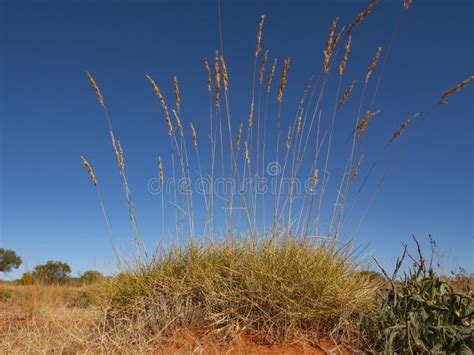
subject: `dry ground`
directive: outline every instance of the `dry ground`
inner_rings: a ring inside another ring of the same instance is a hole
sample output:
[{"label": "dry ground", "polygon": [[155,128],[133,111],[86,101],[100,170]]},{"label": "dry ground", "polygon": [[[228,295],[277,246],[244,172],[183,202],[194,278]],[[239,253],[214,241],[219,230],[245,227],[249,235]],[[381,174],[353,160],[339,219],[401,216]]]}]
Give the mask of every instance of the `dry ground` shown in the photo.
[{"label": "dry ground", "polygon": [[280,344],[268,345],[258,344],[249,337],[243,336],[231,343],[217,342],[208,337],[204,329],[193,329],[181,330],[165,337],[146,339],[136,339],[133,333],[124,329],[106,331],[103,327],[104,312],[97,306],[91,304],[86,296],[85,289],[80,287],[36,285],[24,286],[0,283],[0,347],[2,354],[35,354],[39,353],[64,354],[79,353],[83,354],[112,353],[193,354],[327,354],[351,354],[350,347],[336,344],[330,338],[322,340],[316,344],[310,344],[303,341],[290,344]]}]

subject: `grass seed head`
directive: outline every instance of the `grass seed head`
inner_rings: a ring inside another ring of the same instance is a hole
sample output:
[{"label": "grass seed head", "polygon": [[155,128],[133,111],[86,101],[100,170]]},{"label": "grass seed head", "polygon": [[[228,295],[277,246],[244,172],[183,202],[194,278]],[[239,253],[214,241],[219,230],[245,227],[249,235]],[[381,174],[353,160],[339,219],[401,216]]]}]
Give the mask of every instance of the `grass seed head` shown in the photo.
[{"label": "grass seed head", "polygon": [[180,101],[181,103],[179,87],[178,81],[176,76],[173,77],[173,82],[175,97],[176,106],[176,110],[179,115],[180,112]]},{"label": "grass seed head", "polygon": [[375,112],[368,110],[362,121],[357,125],[357,140],[361,135],[365,134],[367,128],[368,122],[376,116],[380,111],[380,110],[375,111]]},{"label": "grass seed head", "polygon": [[326,49],[322,52],[324,53],[324,57],[323,64],[324,72],[327,73],[329,69],[329,62],[333,52],[333,42],[335,31],[338,21],[338,17],[336,17],[333,21],[330,28],[328,38],[326,42]]},{"label": "grass seed head", "polygon": [[348,58],[350,51],[351,40],[351,36],[350,35],[347,39],[344,52],[343,58],[339,66],[339,73],[341,77],[343,75],[347,64]]},{"label": "grass seed head", "polygon": [[159,176],[160,183],[163,187],[164,179],[163,166],[161,158],[159,155],[158,160]]},{"label": "grass seed head", "polygon": [[392,136],[390,141],[392,142],[394,140],[403,133],[404,129],[419,115],[419,112],[417,113],[405,121],[400,127]]},{"label": "grass seed head", "polygon": [[159,88],[155,82],[150,75],[147,74],[146,77],[149,81],[154,91],[158,97],[163,108],[164,109],[166,122],[168,126],[168,133],[171,137],[173,130],[173,128],[169,113],[169,111],[164,98]]},{"label": "grass seed head", "polygon": [[267,94],[270,92],[272,80],[274,76],[276,68],[276,67],[278,60],[279,59],[275,58],[272,65],[267,81]]},{"label": "grass seed head", "polygon": [[245,159],[248,165],[249,170],[250,172],[250,158],[248,146],[248,142],[246,140],[245,143]]},{"label": "grass seed head", "polygon": [[99,88],[97,84],[92,76],[89,72],[86,72],[88,79],[92,86],[97,96],[99,102],[102,107],[105,108],[104,101],[103,97]]},{"label": "grass seed head", "polygon": [[357,15],[356,19],[349,25],[347,30],[346,32],[346,36],[350,36],[354,28],[362,22],[371,12],[380,0],[373,0],[366,10],[365,10]]},{"label": "grass seed head", "polygon": [[315,169],[313,176],[313,177],[311,185],[311,192],[315,192],[314,191],[316,187],[318,182],[318,169]]},{"label": "grass seed head", "polygon": [[259,24],[257,38],[256,46],[255,57],[259,57],[258,56],[261,51],[261,44],[262,32],[265,19],[265,15],[261,15],[261,19]]},{"label": "grass seed head", "polygon": [[263,57],[259,72],[259,83],[262,84],[264,75],[265,67],[265,65],[268,60],[269,51],[267,50],[266,50]]},{"label": "grass seed head", "polygon": [[291,143],[291,127],[289,127],[287,136],[286,145],[286,151],[287,153],[290,149]]},{"label": "grass seed head", "polygon": [[215,63],[214,67],[215,85],[215,105],[217,109],[220,105],[220,79],[219,60],[219,54],[217,49],[215,52]]},{"label": "grass seed head", "polygon": [[447,104],[447,101],[444,100],[456,92],[462,89],[468,85],[474,78],[474,76],[470,76],[459,83],[450,89],[444,92],[442,96],[441,95],[441,100],[437,103],[441,105],[446,104]]},{"label": "grass seed head", "polygon": [[241,142],[243,127],[243,125],[241,121],[239,128],[237,138],[236,144],[237,152],[241,151],[240,150]]},{"label": "grass seed head", "polygon": [[380,58],[382,50],[382,47],[378,47],[378,49],[373,59],[371,64],[368,69],[365,79],[365,82],[368,83],[370,76],[371,78],[372,73],[376,66]]},{"label": "grass seed head", "polygon": [[181,138],[182,136],[183,138],[183,134],[184,128],[182,124],[178,113],[174,110],[172,110],[173,114],[175,118],[176,123],[180,131]]},{"label": "grass seed head", "polygon": [[280,85],[278,91],[277,100],[280,105],[281,105],[283,97],[283,92],[287,84],[287,79],[286,79],[289,66],[290,62],[290,58],[288,57],[289,58],[285,59],[284,66],[281,75]]},{"label": "grass seed head", "polygon": [[227,68],[225,62],[224,57],[222,56],[220,56],[220,61],[223,75],[223,79],[224,89],[227,93],[229,87],[228,76]]},{"label": "grass seed head", "polygon": [[197,138],[196,131],[194,127],[192,122],[191,121],[190,125],[192,136],[193,141],[193,145],[196,149],[198,144],[197,142]]},{"label": "grass seed head", "polygon": [[414,0],[405,0],[403,6],[403,11],[407,11],[411,5],[413,1]]},{"label": "grass seed head", "polygon": [[207,58],[204,58],[204,65],[207,75],[207,87],[209,92],[211,91],[212,77],[210,66]]},{"label": "grass seed head", "polygon": [[253,124],[254,105],[254,97],[252,97],[252,101],[251,101],[249,117],[248,121],[248,125],[249,131],[252,128]]},{"label": "grass seed head", "polygon": [[94,173],[92,168],[84,156],[81,155],[80,157],[83,163],[86,168],[91,179],[95,187],[97,187],[97,180]]},{"label": "grass seed head", "polygon": [[338,110],[344,106],[354,87],[357,82],[357,80],[353,80],[349,87],[348,87],[344,93],[340,102],[338,105]]}]

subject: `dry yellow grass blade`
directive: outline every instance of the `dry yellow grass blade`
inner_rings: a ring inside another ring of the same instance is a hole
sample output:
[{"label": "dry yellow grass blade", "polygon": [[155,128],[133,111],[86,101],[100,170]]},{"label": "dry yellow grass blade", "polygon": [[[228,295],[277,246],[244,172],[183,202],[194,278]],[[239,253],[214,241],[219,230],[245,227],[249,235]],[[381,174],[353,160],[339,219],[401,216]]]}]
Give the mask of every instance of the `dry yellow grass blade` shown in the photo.
[{"label": "dry yellow grass blade", "polygon": [[348,98],[354,87],[357,82],[357,80],[353,80],[349,87],[348,87],[344,93],[340,102],[338,105],[338,110],[344,106]]},{"label": "dry yellow grass blade", "polygon": [[98,183],[92,168],[90,164],[88,162],[85,157],[81,155],[80,157],[83,163],[86,168],[91,179],[95,187],[97,187]]},{"label": "dry yellow grass blade", "polygon": [[176,110],[179,115],[180,112],[180,101],[181,103],[179,87],[178,81],[176,76],[173,77],[173,82],[175,97],[176,106]]},{"label": "dry yellow grass blade", "polygon": [[392,142],[394,140],[403,133],[403,131],[419,114],[419,112],[417,113],[405,121],[400,127],[392,136],[390,141]]},{"label": "dry yellow grass blade", "polygon": [[382,47],[378,47],[378,49],[373,59],[371,64],[368,69],[365,79],[365,82],[368,83],[373,71],[375,68],[380,58],[382,50]]},{"label": "dry yellow grass blade", "polygon": [[193,145],[196,149],[198,145],[197,140],[197,136],[196,131],[194,127],[192,121],[190,124],[191,132],[193,141]]},{"label": "dry yellow grass blade", "polygon": [[462,89],[468,85],[474,78],[474,76],[470,76],[459,83],[450,89],[444,92],[442,96],[441,95],[441,100],[437,103],[441,105],[443,104],[447,104],[447,101],[444,100],[456,92]]},{"label": "dry yellow grass blade", "polygon": [[148,79],[151,84],[154,91],[158,97],[163,108],[164,109],[166,122],[168,126],[168,133],[171,137],[173,131],[173,127],[171,121],[168,108],[165,101],[163,96],[159,88],[155,82],[150,75],[147,74],[146,77]]},{"label": "dry yellow grass blade", "polygon": [[278,91],[277,100],[280,105],[281,105],[283,97],[283,92],[287,84],[287,78],[286,80],[287,72],[290,62],[290,58],[289,56],[286,60],[285,58],[284,66],[281,75],[280,85]]},{"label": "dry yellow grass blade", "polygon": [[89,72],[86,72],[88,79],[92,86],[97,96],[99,102],[102,107],[105,108],[104,101],[103,97],[97,84],[92,76]]},{"label": "dry yellow grass blade", "polygon": [[261,51],[261,44],[262,32],[265,19],[265,15],[261,15],[261,19],[259,25],[257,37],[256,48],[255,57],[259,57],[258,56]]},{"label": "dry yellow grass blade", "polygon": [[279,59],[275,58],[272,65],[267,81],[267,94],[270,92],[272,80],[274,76],[276,68],[276,67],[278,60]]},{"label": "dry yellow grass blade", "polygon": [[339,73],[341,77],[343,75],[347,64],[348,58],[350,52],[351,38],[353,37],[349,36],[346,42],[344,54],[343,58],[339,66]]},{"label": "dry yellow grass blade", "polygon": [[326,49],[322,52],[324,53],[324,57],[323,64],[324,72],[327,73],[329,68],[329,62],[333,52],[333,40],[335,32],[336,27],[338,22],[338,17],[336,17],[333,21],[330,28],[328,38],[326,42]]},{"label": "dry yellow grass blade", "polygon": [[212,78],[210,66],[207,58],[204,58],[204,65],[207,75],[207,86],[209,93],[211,90]]},{"label": "dry yellow grass blade", "polygon": [[350,24],[346,32],[346,36],[350,36],[350,35],[354,28],[362,22],[364,18],[368,16],[380,0],[373,0],[372,2],[367,9],[357,15],[357,16],[353,23]]}]

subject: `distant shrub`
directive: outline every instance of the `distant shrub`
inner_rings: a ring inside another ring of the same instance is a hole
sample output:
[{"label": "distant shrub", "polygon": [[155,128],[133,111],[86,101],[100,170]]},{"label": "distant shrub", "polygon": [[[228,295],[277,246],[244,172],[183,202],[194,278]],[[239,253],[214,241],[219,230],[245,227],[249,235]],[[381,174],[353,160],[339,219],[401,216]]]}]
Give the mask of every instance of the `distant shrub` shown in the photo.
[{"label": "distant shrub", "polygon": [[15,282],[20,285],[33,285],[35,282],[35,280],[32,273],[30,272],[25,272],[20,279],[19,279]]},{"label": "distant shrub", "polygon": [[34,270],[32,274],[33,278],[38,281],[43,283],[50,284],[61,284],[65,283],[68,279],[71,272],[70,266],[66,263],[58,261],[49,261],[45,264],[37,265]]},{"label": "distant shrub", "polygon": [[100,280],[104,278],[104,277],[101,272],[91,270],[85,272],[79,277],[79,281],[83,283],[84,284],[89,285]]},{"label": "distant shrub", "polygon": [[17,256],[15,252],[11,250],[0,248],[0,272],[2,272],[6,273],[11,271],[14,269],[18,269],[21,264],[22,264],[22,259],[18,256]]}]

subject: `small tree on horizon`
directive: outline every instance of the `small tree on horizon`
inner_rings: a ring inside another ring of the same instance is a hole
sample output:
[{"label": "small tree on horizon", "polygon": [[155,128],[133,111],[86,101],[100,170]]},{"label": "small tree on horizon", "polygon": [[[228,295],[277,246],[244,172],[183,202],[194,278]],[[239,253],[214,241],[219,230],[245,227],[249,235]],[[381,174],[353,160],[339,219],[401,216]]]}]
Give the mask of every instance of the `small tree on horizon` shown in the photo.
[{"label": "small tree on horizon", "polygon": [[36,266],[32,274],[34,279],[44,283],[51,284],[62,284],[67,281],[71,272],[70,266],[66,263],[58,261],[49,261],[45,264],[41,264]]},{"label": "small tree on horizon", "polygon": [[80,275],[79,280],[84,283],[87,284],[91,284],[103,278],[104,277],[103,274],[97,271],[93,270],[89,270]]},{"label": "small tree on horizon", "polygon": [[19,267],[22,263],[22,259],[18,256],[16,254],[13,250],[11,250],[0,248],[0,272],[6,273],[11,271],[14,269],[18,269]]}]

